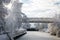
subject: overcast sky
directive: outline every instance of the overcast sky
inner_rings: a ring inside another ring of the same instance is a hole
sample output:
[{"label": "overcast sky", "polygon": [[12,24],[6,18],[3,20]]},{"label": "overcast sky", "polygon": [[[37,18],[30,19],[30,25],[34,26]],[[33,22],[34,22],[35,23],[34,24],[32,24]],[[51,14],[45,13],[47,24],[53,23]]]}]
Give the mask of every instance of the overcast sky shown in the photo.
[{"label": "overcast sky", "polygon": [[[21,0],[19,1],[23,3],[22,10],[23,14],[24,13],[29,17],[53,17],[55,13],[59,13],[59,11],[60,9],[58,8],[60,4],[60,0]],[[56,5],[57,4],[59,5]]]}]

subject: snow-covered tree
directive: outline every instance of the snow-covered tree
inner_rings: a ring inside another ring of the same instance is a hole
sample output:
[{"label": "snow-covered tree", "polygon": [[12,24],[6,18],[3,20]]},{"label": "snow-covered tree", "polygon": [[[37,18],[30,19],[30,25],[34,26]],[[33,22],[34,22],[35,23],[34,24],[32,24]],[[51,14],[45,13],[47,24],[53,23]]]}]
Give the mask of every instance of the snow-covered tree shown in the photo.
[{"label": "snow-covered tree", "polygon": [[[39,31],[46,31],[48,27],[48,24],[46,23],[35,23],[34,25],[37,27],[35,28],[41,30]],[[44,30],[44,29],[45,29],[46,30]]]},{"label": "snow-covered tree", "polygon": [[16,30],[17,29],[21,27],[22,23],[22,17],[20,13],[21,13],[21,10],[20,9],[22,5],[21,6],[21,2],[20,4],[17,0],[13,2],[11,9],[10,8],[8,12],[9,14],[6,19],[6,25],[8,28],[10,32],[15,32]]},{"label": "snow-covered tree", "polygon": [[26,28],[24,29],[29,29],[30,28],[30,24],[31,23],[27,22],[28,17],[23,13],[21,13],[22,18],[22,22],[23,22],[21,27]]},{"label": "snow-covered tree", "polygon": [[4,31],[5,31],[5,26],[6,20],[5,22],[5,17],[8,13],[7,14],[7,9],[4,4],[9,4],[10,0],[6,1],[7,0],[0,0],[0,33]]},{"label": "snow-covered tree", "polygon": [[49,28],[49,32],[52,34],[56,34],[60,29],[60,14],[55,14],[54,19],[54,23],[50,23],[48,27]]}]

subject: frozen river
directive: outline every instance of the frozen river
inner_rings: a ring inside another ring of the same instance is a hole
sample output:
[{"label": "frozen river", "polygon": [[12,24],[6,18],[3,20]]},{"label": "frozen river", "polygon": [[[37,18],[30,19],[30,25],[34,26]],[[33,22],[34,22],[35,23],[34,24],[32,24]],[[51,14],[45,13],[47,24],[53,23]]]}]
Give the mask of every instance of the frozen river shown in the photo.
[{"label": "frozen river", "polygon": [[60,40],[60,39],[54,36],[52,36],[48,33],[41,32],[33,31],[28,31],[27,34],[17,39],[18,40]]}]

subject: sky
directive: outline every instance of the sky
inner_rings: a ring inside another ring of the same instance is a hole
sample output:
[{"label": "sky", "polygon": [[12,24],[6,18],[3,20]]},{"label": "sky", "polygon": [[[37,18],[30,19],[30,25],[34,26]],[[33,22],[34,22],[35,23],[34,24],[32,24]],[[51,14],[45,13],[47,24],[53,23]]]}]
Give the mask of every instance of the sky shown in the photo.
[{"label": "sky", "polygon": [[52,18],[56,13],[59,14],[60,6],[60,0],[21,0],[19,1],[23,3],[21,10],[22,9],[21,11],[27,15],[27,17],[47,17]]}]

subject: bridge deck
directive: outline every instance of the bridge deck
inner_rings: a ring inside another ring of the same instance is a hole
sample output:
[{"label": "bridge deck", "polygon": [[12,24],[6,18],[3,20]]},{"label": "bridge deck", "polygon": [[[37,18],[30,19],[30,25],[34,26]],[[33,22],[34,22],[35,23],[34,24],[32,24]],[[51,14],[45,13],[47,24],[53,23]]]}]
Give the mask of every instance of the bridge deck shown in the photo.
[{"label": "bridge deck", "polygon": [[[26,22],[33,23],[53,23],[54,21],[54,19],[52,18],[28,18]],[[23,22],[25,22],[24,20]]]}]

